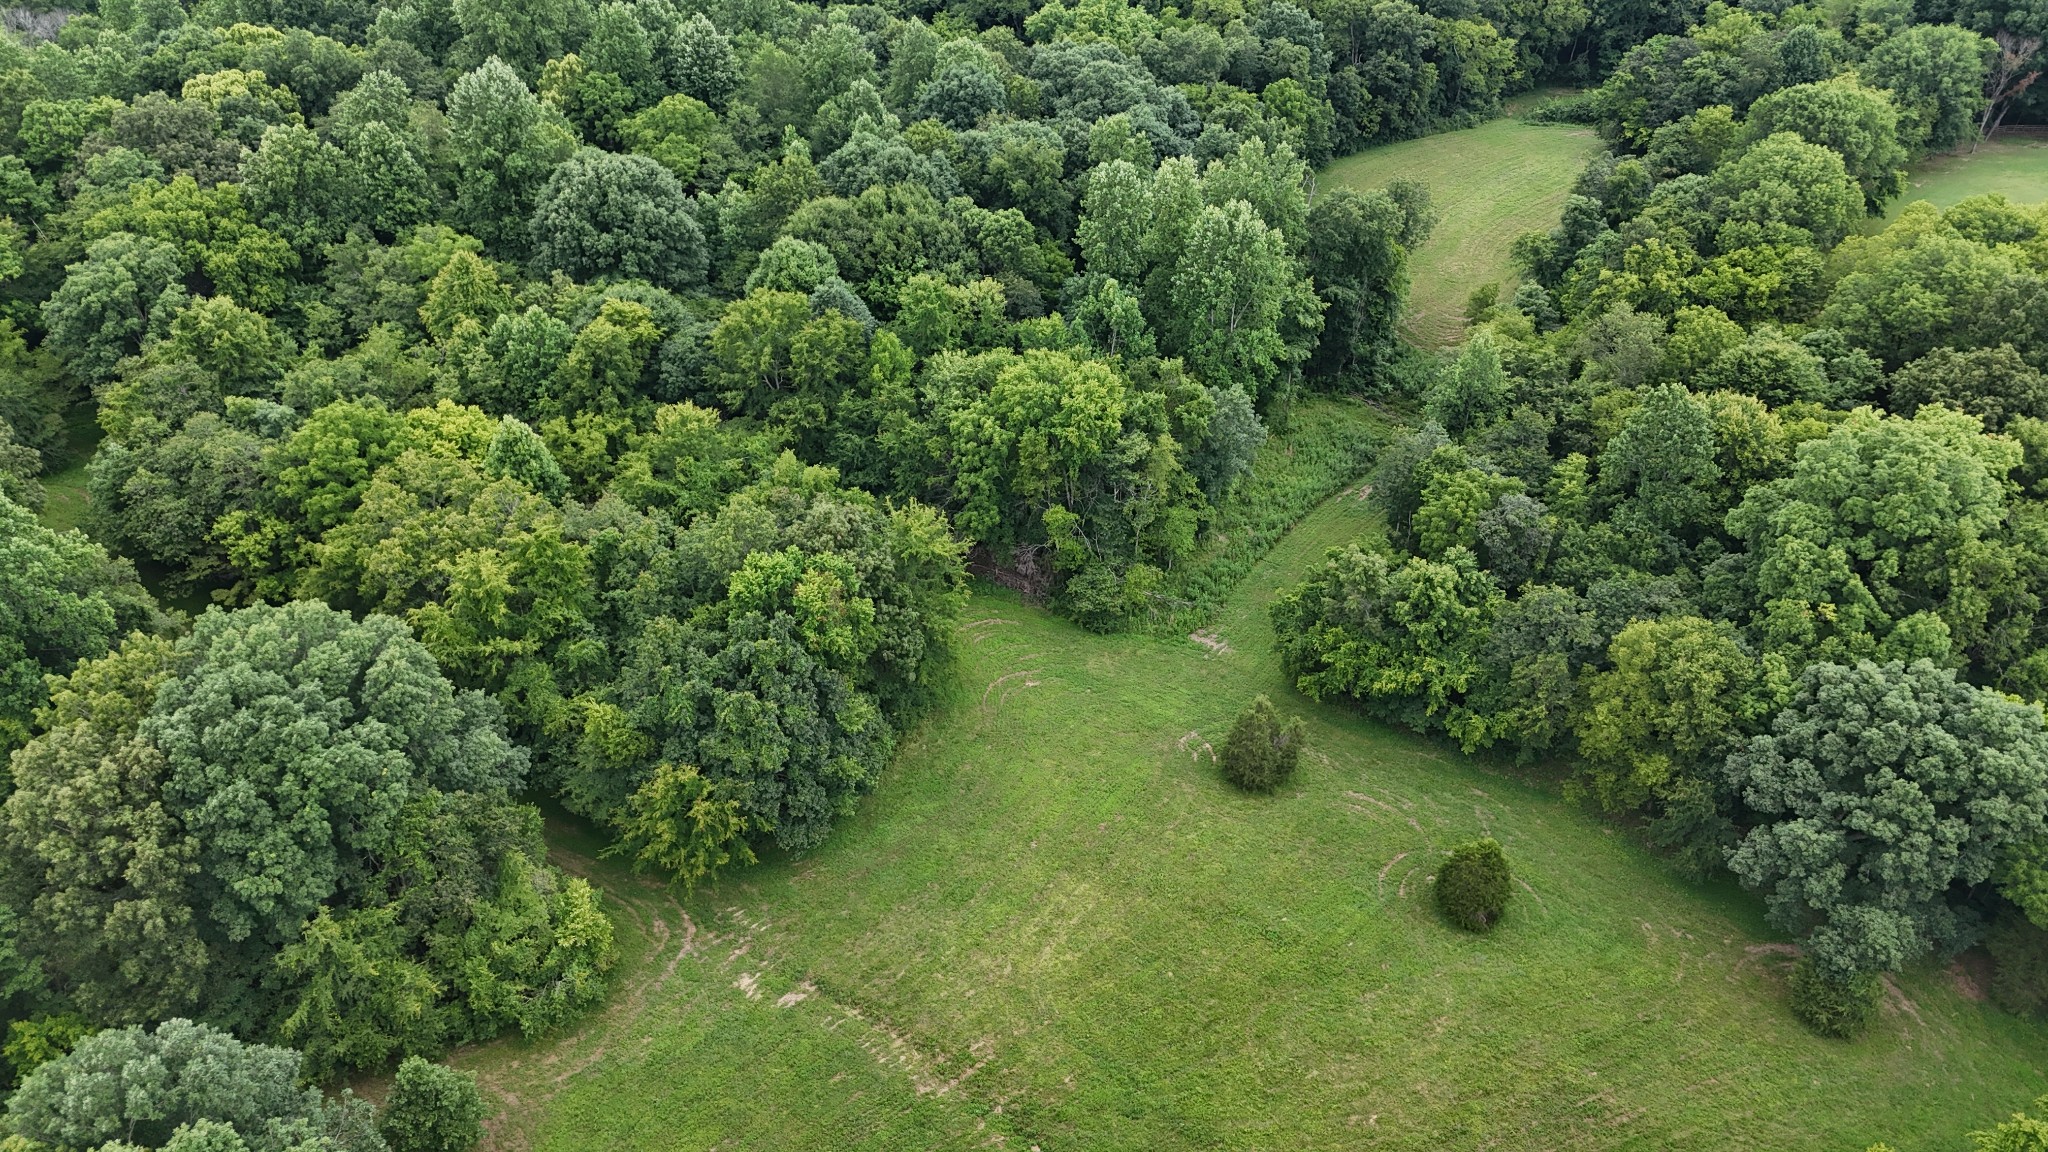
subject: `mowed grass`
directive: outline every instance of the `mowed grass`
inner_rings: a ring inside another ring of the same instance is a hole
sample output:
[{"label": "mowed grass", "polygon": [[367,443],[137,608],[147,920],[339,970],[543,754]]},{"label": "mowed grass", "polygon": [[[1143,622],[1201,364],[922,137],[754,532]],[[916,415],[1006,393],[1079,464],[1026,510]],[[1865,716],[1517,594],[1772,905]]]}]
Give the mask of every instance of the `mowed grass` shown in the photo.
[{"label": "mowed grass", "polygon": [[1511,243],[1521,232],[1554,228],[1573,180],[1601,146],[1591,127],[1538,125],[1504,117],[1474,128],[1378,147],[1334,162],[1319,175],[1318,182],[1374,189],[1402,176],[1426,183],[1443,215],[1434,234],[1410,259],[1412,289],[1402,334],[1426,349],[1456,343],[1462,334],[1465,299],[1484,283],[1504,284],[1513,277],[1508,257]]},{"label": "mowed grass", "polygon": [[[465,1051],[496,1105],[489,1147],[554,1152],[649,1149],[1393,1149],[1861,1149],[1882,1138],[1902,1152],[1963,1148],[1962,1133],[2048,1090],[2048,1037],[1966,995],[1934,965],[1904,973],[1872,1035],[1853,1045],[1813,1037],[1784,1008],[1785,948],[1739,889],[1684,884],[1628,838],[1533,782],[1290,693],[1275,659],[1267,606],[1332,546],[1378,530],[1369,508],[1348,492],[1323,503],[1257,565],[1213,623],[1223,651],[1184,637],[1091,636],[1002,592],[977,592],[959,630],[959,659],[947,700],[905,744],[874,795],[813,855],[772,859],[683,898],[593,858],[598,844],[570,822],[551,821],[558,859],[606,887],[627,948],[616,993],[603,1011],[563,1037]],[[1307,716],[1310,752],[1297,783],[1276,797],[1243,796],[1220,781],[1211,754],[1237,710],[1258,691]],[[1484,938],[1446,928],[1432,909],[1429,878],[1444,848],[1487,831],[1505,844],[1520,883],[1504,923]]]},{"label": "mowed grass", "polygon": [[1870,231],[1880,230],[1884,224],[1896,219],[1908,204],[1925,200],[1943,209],[1974,195],[2000,193],[2016,203],[2030,204],[2048,201],[2048,130],[2029,130],[2020,132],[2004,132],[1982,143],[1976,150],[1935,156],[1911,168],[1904,193],[1893,202],[1882,222],[1875,222]]}]

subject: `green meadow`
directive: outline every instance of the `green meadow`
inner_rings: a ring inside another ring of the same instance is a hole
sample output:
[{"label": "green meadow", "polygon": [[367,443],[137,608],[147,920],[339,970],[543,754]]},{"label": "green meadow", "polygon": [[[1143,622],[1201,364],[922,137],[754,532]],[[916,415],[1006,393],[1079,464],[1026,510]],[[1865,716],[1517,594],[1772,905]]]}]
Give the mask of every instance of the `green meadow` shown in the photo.
[{"label": "green meadow", "polygon": [[[1967,978],[1930,965],[1896,979],[1877,1028],[1853,1045],[1816,1038],[1784,1006],[1788,945],[1762,924],[1757,901],[1733,887],[1688,885],[1618,828],[1561,799],[1553,780],[1473,758],[1291,694],[1274,656],[1267,606],[1331,547],[1378,531],[1370,507],[1349,488],[1321,504],[1262,558],[1198,635],[1091,635],[1003,591],[978,590],[961,621],[951,691],[902,747],[879,789],[814,855],[771,859],[686,896],[595,859],[597,840],[568,820],[553,822],[558,860],[606,888],[627,949],[607,1008],[565,1036],[463,1052],[496,1103],[490,1147],[568,1152],[650,1149],[1447,1149],[1454,1148],[1861,1149],[1882,1138],[1902,1152],[1959,1148],[1963,1129],[2048,1091],[2048,1038],[1988,1005]],[[1238,708],[1261,691],[1308,718],[1311,749],[1295,785],[1273,798],[1245,796],[1219,779],[1212,752]],[[1448,846],[1486,832],[1507,846],[1519,885],[1504,924],[1484,938],[1446,927],[1431,905],[1431,869]],[[1324,403],[1316,420],[1375,419],[1357,407]]]}]

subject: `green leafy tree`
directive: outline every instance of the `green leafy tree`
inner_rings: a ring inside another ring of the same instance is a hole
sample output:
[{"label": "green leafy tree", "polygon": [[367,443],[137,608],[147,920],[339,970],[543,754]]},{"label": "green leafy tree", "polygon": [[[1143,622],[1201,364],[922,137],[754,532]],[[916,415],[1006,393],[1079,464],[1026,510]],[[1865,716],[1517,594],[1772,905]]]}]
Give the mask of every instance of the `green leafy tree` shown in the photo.
[{"label": "green leafy tree", "polygon": [[1988,430],[2001,431],[2013,417],[2048,418],[2048,376],[2027,363],[2011,345],[1961,351],[1941,347],[1903,366],[1891,376],[1890,387],[1894,410],[1909,416],[1925,405],[1941,405],[1982,417]]},{"label": "green leafy tree", "polygon": [[681,287],[703,282],[707,259],[705,241],[685,193],[673,173],[652,159],[583,149],[561,164],[549,178],[537,200],[531,227],[536,257],[545,265],[585,277],[612,274]]},{"label": "green leafy tree", "polygon": [[[305,919],[329,899],[361,900],[374,870],[366,866],[392,843],[405,802],[424,789],[508,792],[524,778],[525,754],[505,740],[497,707],[482,696],[452,690],[429,654],[398,622],[377,616],[358,622],[319,603],[302,602],[203,615],[179,648],[183,675],[161,687],[141,734],[159,749],[168,765],[163,794],[181,812],[186,829],[204,846],[195,899],[208,927],[231,941],[289,942]],[[240,737],[230,749],[208,735],[231,725]]]},{"label": "green leafy tree", "polygon": [[1671,794],[1686,781],[1713,777],[1725,752],[1762,721],[1772,702],[1755,658],[1743,650],[1731,625],[1690,616],[1632,622],[1609,645],[1610,668],[1587,675],[1587,703],[1575,722],[1580,750],[1587,762],[1583,777],[1608,811],[1632,810]]},{"label": "green leafy tree", "polygon": [[1797,1016],[1820,1034],[1840,1039],[1849,1039],[1861,1034],[1875,1017],[1883,994],[1880,978],[1874,974],[1862,973],[1846,976],[1827,970],[1812,956],[1800,956],[1788,979],[1792,1008]]},{"label": "green leafy tree", "polygon": [[1746,128],[1752,139],[1762,140],[1778,132],[1793,132],[1810,143],[1825,146],[1842,156],[1846,169],[1862,189],[1868,211],[1876,212],[1903,188],[1906,148],[1900,143],[1897,114],[1885,93],[1842,78],[1822,83],[1792,85],[1763,96],[1750,107]]},{"label": "green leafy tree", "polygon": [[55,680],[50,707],[41,715],[41,734],[15,754],[12,764],[13,789],[0,813],[0,840],[7,848],[4,878],[10,904],[22,910],[27,952],[90,1019],[119,1025],[160,1019],[194,1009],[209,959],[190,906],[190,887],[198,868],[198,849],[161,795],[167,769],[163,756],[137,733],[157,690],[173,674],[170,642],[135,634],[108,657],[82,661],[68,676]]},{"label": "green leafy tree", "polygon": [[392,1152],[468,1152],[481,1141],[485,1105],[474,1074],[435,1064],[416,1056],[401,1062],[379,1121],[379,1129]]},{"label": "green leafy tree", "polygon": [[161,622],[154,601],[137,581],[133,568],[76,532],[59,533],[42,526],[31,513],[0,496],[0,748],[15,748],[28,738],[30,718],[46,699],[45,676],[68,674],[78,660],[104,656],[119,636],[141,628],[155,629]]},{"label": "green leafy tree", "polygon": [[63,283],[42,308],[50,344],[73,370],[91,381],[111,379],[119,360],[139,352],[146,337],[167,334],[171,321],[188,301],[185,285],[188,264],[177,248],[165,241],[120,232],[89,244],[84,260],[68,269]]},{"label": "green leafy tree", "polygon": [[1485,719],[1467,701],[1481,674],[1488,629],[1503,600],[1498,586],[1466,550],[1453,549],[1438,561],[1411,557],[1397,565],[1380,554],[1353,546],[1337,551],[1299,587],[1283,596],[1272,609],[1284,666],[1302,692],[1318,700],[1341,694],[1356,697],[1371,714],[1421,730],[1442,730],[1470,748],[1488,740]]},{"label": "green leafy tree", "polygon": [[1731,163],[1724,164],[1711,176],[1712,188],[1724,203],[1724,223],[1718,241],[1725,251],[1760,242],[1808,244],[1826,250],[1849,234],[1865,214],[1865,194],[1838,152],[1806,140],[1793,131],[1782,131],[1760,139]]},{"label": "green leafy tree", "polygon": [[[243,1043],[228,1033],[183,1019],[171,1019],[148,1030],[138,1026],[100,1032],[80,1042],[68,1055],[39,1067],[26,1078],[9,1103],[12,1129],[25,1139],[56,1147],[85,1148],[105,1146],[174,1147],[180,1130],[218,1125],[252,1152],[287,1152],[327,1136],[350,1103],[327,1103],[317,1089],[298,1086],[299,1056],[290,1049]],[[354,1143],[350,1152],[371,1152],[374,1144]]]},{"label": "green leafy tree", "polygon": [[2039,709],[1957,680],[1956,674],[1924,660],[1909,664],[1812,665],[1802,674],[1791,702],[1763,734],[1729,757],[1725,772],[1758,820],[1730,856],[1730,867],[1750,886],[1764,892],[1773,923],[1808,936],[1808,950],[1823,973],[1837,979],[1894,969],[1933,949],[1950,946],[1967,928],[1955,901],[1968,887],[1991,879],[2006,851],[2048,832],[2048,732]]},{"label": "green leafy tree", "polygon": [[561,56],[589,26],[590,6],[582,0],[523,0],[515,4],[500,4],[479,0],[453,0],[449,8],[462,36],[450,52],[452,62],[464,67],[488,66],[488,61],[501,60],[521,76],[532,79],[545,61]]},{"label": "green leafy tree", "polygon": [[1943,346],[1962,349],[2014,342],[2025,350],[2038,339],[2013,322],[2029,314],[2017,302],[2031,282],[2008,253],[1960,235],[1930,204],[1914,203],[1879,236],[1844,247],[1835,257],[1846,273],[1836,283],[1818,319],[1894,370]]},{"label": "green leafy tree", "polygon": [[738,799],[722,791],[693,767],[661,764],[627,801],[628,812],[619,827],[620,841],[613,851],[631,855],[636,869],[654,868],[687,888],[716,876],[718,870],[730,863],[752,864],[756,858],[745,839],[749,826]]},{"label": "green leafy tree", "polygon": [[1898,133],[1901,143],[1917,155],[1950,150],[1974,135],[1988,103],[1985,91],[1991,62],[2000,52],[1996,43],[1964,27],[1930,23],[1907,27],[1874,48],[1858,70],[1863,80],[1888,92],[1898,113]]},{"label": "green leafy tree", "polygon": [[1974,644],[1986,625],[1988,578],[1977,562],[2006,519],[2005,475],[2020,462],[2015,444],[1984,435],[1976,418],[1930,406],[1908,421],[1859,409],[1822,438],[1802,445],[1790,476],[1753,487],[1727,518],[1728,532],[1746,544],[1754,570],[1757,605],[1752,621],[1766,650],[1790,653],[1794,662],[1923,656],[1946,659],[1950,650]]},{"label": "green leafy tree", "polygon": [[575,148],[574,132],[544,106],[512,67],[493,57],[456,81],[447,101],[450,150],[457,174],[456,218],[468,232],[482,239],[495,250],[521,252],[529,239],[529,225],[542,189],[555,169]]},{"label": "green leafy tree", "polygon": [[1396,350],[1396,326],[1407,287],[1408,214],[1393,197],[1383,192],[1360,193],[1341,187],[1317,198],[1309,213],[1307,256],[1316,287],[1325,305],[1325,326],[1312,363],[1313,370],[1339,379],[1357,371],[1370,375],[1386,370]]}]

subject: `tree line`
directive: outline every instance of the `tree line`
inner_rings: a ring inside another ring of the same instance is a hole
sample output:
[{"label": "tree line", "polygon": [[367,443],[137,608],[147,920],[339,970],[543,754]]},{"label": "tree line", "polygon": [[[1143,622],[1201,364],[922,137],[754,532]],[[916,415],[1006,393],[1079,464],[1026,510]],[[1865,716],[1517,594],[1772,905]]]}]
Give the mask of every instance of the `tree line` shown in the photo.
[{"label": "tree line", "polygon": [[1917,202],[1881,231],[1863,225],[1901,192],[1907,159],[1969,139],[1997,96],[1984,83],[1998,46],[1967,27],[1713,6],[1694,28],[1632,48],[1606,82],[1564,111],[1593,121],[1613,147],[1582,174],[1555,229],[1518,240],[1516,291],[1475,295],[1469,340],[1420,397],[1428,422],[1384,453],[1372,482],[1388,539],[1343,549],[1275,608],[1286,664],[1309,695],[1353,697],[1375,714],[1461,743],[1576,764],[1571,787],[1607,811],[1645,818],[1649,837],[1691,873],[1731,872],[1764,898],[1772,921],[1805,941],[1803,1012],[1829,1021],[1875,1000],[1875,975],[1989,940],[2001,1001],[2026,1012],[2040,1004],[2048,909],[2039,880],[2048,843],[2048,728],[2043,727],[2044,467],[2048,438],[2048,208],[1979,195],[1945,210]]}]

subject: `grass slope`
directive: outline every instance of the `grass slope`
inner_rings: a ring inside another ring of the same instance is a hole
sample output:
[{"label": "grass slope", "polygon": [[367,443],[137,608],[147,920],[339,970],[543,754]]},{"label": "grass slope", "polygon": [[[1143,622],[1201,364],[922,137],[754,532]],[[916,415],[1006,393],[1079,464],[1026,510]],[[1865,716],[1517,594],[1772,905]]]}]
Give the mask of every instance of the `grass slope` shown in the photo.
[{"label": "grass slope", "polygon": [[[555,824],[559,858],[611,892],[629,954],[618,993],[603,1014],[554,1042],[499,1044],[462,1054],[498,1103],[490,1147],[568,1152],[645,1149],[1428,1149],[1462,1148],[1859,1149],[1882,1137],[1902,1151],[1958,1148],[1963,1129],[2028,1102],[2047,1087],[2048,1037],[1964,995],[1937,969],[1906,973],[1873,1035],[1856,1045],[1818,1040],[1783,1007],[1784,946],[1760,924],[1755,900],[1733,889],[1685,886],[1628,839],[1552,795],[1434,745],[1290,695],[1274,656],[1266,606],[1331,546],[1377,529],[1365,505],[1347,493],[1322,504],[1261,561],[1214,622],[1225,651],[1177,637],[1092,636],[1002,593],[979,592],[963,622],[956,690],[902,750],[874,796],[814,855],[769,861],[682,901],[590,858],[595,846],[568,824]],[[1297,786],[1274,798],[1248,798],[1221,783],[1208,753],[1240,706],[1261,690],[1309,717],[1310,751]],[[1444,848],[1486,830],[1504,842],[1522,884],[1499,931],[1479,938],[1444,927],[1429,904],[1430,867]]]},{"label": "grass slope", "polygon": [[1521,232],[1554,228],[1571,183],[1600,145],[1591,127],[1532,124],[1504,117],[1473,128],[1378,147],[1334,162],[1318,176],[1322,183],[1373,189],[1402,176],[1426,183],[1443,215],[1434,235],[1414,254],[1410,269],[1413,286],[1402,334],[1422,347],[1440,347],[1456,342],[1462,332],[1465,298],[1484,283],[1505,283],[1512,275],[1508,259],[1510,244]]},{"label": "grass slope", "polygon": [[1893,202],[1882,222],[1876,222],[1871,231],[1880,230],[1883,223],[1896,219],[1907,205],[1924,199],[1943,209],[1975,194],[2002,193],[2016,203],[2028,204],[2048,201],[2048,131],[2031,130],[2024,132],[2005,132],[1983,143],[1975,150],[1935,156],[1911,168],[1905,193]]}]

